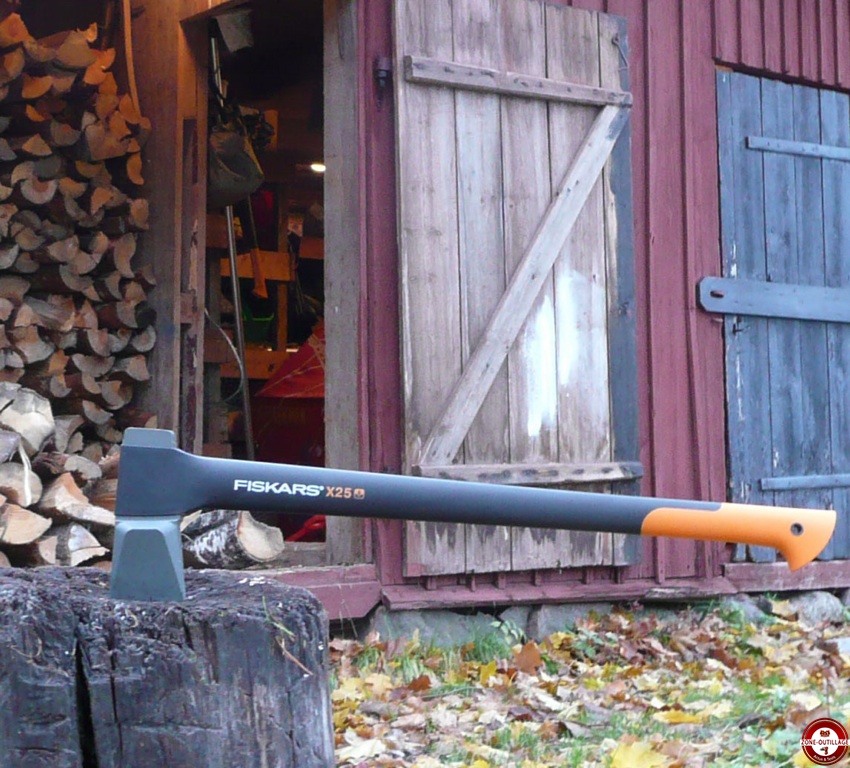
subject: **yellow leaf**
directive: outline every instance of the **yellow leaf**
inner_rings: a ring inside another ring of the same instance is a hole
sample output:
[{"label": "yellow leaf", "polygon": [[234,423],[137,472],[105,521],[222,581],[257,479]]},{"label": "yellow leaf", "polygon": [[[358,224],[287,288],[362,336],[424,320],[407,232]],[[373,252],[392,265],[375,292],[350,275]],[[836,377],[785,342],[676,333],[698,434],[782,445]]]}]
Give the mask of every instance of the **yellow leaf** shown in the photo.
[{"label": "yellow leaf", "polygon": [[495,659],[487,664],[481,666],[479,670],[479,679],[482,685],[487,685],[488,681],[496,674],[497,668],[497,664]]},{"label": "yellow leaf", "polygon": [[341,681],[339,685],[332,693],[332,700],[338,702],[348,700],[362,700],[365,698],[364,691],[364,681],[359,678],[348,678]]},{"label": "yellow leaf", "polygon": [[490,764],[488,761],[481,759],[477,759],[471,764],[470,768],[490,768]]},{"label": "yellow leaf", "polygon": [[654,750],[650,745],[644,742],[636,742],[629,744],[620,743],[612,755],[611,768],[667,768],[672,762],[667,757]]},{"label": "yellow leaf", "polygon": [[807,712],[809,712],[815,709],[821,705],[820,697],[812,693],[801,692],[792,695],[790,700]]},{"label": "yellow leaf", "polygon": [[367,758],[376,757],[386,752],[387,748],[383,741],[379,739],[366,739],[364,740],[359,740],[349,746],[343,748],[338,751],[336,756],[339,762],[348,761],[359,761]]},{"label": "yellow leaf", "polygon": [[700,714],[695,714],[675,709],[661,712],[657,712],[653,714],[653,718],[659,721],[674,724],[685,724],[683,723],[698,724],[704,722],[704,717]]},{"label": "yellow leaf", "polygon": [[379,697],[384,695],[393,688],[392,681],[390,677],[384,674],[375,673],[366,677],[364,681],[366,687],[371,691],[373,695]]}]

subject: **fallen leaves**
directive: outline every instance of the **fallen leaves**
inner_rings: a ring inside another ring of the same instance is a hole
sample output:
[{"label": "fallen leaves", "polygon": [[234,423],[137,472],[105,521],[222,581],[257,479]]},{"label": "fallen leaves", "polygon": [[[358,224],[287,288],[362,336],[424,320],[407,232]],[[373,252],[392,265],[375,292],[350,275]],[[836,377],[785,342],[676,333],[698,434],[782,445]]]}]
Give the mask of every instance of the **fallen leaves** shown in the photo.
[{"label": "fallen leaves", "polygon": [[579,622],[573,630],[555,633],[541,643],[516,638],[514,630],[494,639],[447,650],[424,646],[419,640],[385,642],[373,634],[363,643],[335,638],[330,645],[335,679],[332,695],[339,767],[433,768],[452,765],[460,768],[586,766],[609,768],[701,768],[717,765],[740,768],[756,765],[808,766],[799,748],[803,726],[820,715],[850,720],[850,663],[840,627],[813,629],[797,623],[791,606],[774,600],[775,617],[758,626],[711,611],[687,611],[662,617],[621,611]]}]

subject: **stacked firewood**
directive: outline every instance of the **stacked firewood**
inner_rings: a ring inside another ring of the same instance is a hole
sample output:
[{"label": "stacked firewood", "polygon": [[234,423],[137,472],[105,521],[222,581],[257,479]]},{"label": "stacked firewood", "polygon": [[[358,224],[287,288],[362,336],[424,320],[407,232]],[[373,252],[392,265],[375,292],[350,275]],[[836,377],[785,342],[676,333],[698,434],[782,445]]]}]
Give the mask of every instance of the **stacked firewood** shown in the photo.
[{"label": "stacked firewood", "polygon": [[[96,461],[72,449],[82,444],[79,429],[84,419],[80,416],[54,416],[49,399],[17,383],[0,382],[0,566],[64,565],[69,566],[107,562],[113,542],[120,447],[115,445]],[[238,569],[271,563],[284,550],[281,531],[257,521],[246,511],[215,510],[189,515],[183,522],[182,539],[187,564],[203,567]]]},{"label": "stacked firewood", "polygon": [[128,95],[121,95],[111,70],[115,49],[98,50],[96,25],[39,41],[32,38],[17,13],[0,20],[0,323],[0,381],[17,382],[49,399],[63,430],[74,426],[80,436],[69,435],[69,452],[97,462],[119,441],[126,426],[152,426],[153,416],[130,408],[138,384],[150,379],[146,357],[155,345],[154,312],[146,296],[155,283],[150,270],[133,266],[138,233],[148,228],[148,203],[138,195],[143,184],[141,151],[151,127]]},{"label": "stacked firewood", "polygon": [[106,555],[111,544],[114,528],[114,506],[119,451],[117,447],[96,462],[79,453],[68,453],[83,417],[54,417],[49,400],[17,383],[0,382],[0,565],[77,565],[90,562]]}]

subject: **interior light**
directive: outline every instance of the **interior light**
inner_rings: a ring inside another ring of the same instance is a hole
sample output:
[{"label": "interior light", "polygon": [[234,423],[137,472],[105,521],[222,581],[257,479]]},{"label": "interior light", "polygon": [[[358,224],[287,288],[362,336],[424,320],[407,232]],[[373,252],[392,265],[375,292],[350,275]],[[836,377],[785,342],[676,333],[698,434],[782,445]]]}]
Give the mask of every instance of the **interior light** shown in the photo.
[{"label": "interior light", "polygon": [[320,174],[326,172],[326,167],[324,163],[319,162],[315,162],[310,164],[310,169],[314,172]]}]

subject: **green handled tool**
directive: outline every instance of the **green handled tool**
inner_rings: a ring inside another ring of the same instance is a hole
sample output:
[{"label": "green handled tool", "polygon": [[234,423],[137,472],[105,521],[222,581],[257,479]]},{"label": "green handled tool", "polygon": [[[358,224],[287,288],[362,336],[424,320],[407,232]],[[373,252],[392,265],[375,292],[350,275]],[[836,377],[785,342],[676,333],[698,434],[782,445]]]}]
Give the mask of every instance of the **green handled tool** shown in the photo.
[{"label": "green handled tool", "polygon": [[110,592],[114,598],[145,600],[181,600],[186,598],[179,527],[182,516],[197,509],[214,508],[290,514],[322,515],[610,532],[734,542],[776,547],[794,570],[812,561],[828,543],[836,523],[836,511],[625,496],[444,480],[195,456],[178,449],[173,431],[133,428],[126,430],[121,455],[116,503],[116,529]]}]

